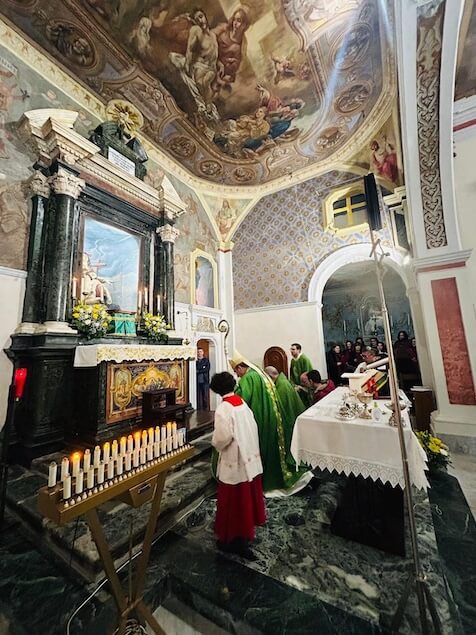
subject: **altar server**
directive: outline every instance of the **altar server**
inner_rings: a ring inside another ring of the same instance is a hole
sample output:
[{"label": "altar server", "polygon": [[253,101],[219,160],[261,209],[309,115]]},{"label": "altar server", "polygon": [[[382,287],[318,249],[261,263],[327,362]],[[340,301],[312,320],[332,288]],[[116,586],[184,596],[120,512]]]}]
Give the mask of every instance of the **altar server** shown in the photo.
[{"label": "altar server", "polygon": [[263,470],[260,454],[258,430],[252,411],[239,395],[234,394],[236,382],[233,376],[226,371],[213,376],[210,386],[211,390],[221,396],[223,400],[216,409],[212,444],[218,452],[217,475],[218,483],[215,531],[220,549],[235,552],[246,558],[254,559],[254,555],[247,543],[255,538],[255,526],[263,525],[266,521],[266,516],[261,477]]}]

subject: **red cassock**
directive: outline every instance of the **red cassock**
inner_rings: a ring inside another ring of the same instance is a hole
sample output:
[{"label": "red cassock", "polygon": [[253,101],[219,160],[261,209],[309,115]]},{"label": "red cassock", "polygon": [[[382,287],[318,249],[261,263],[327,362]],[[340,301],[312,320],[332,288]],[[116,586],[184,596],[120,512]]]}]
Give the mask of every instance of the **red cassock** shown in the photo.
[{"label": "red cassock", "polygon": [[[232,485],[219,481],[217,495],[217,509],[215,525],[215,533],[218,540],[223,543],[229,543],[236,539],[254,540],[255,536],[255,527],[264,525],[266,521],[266,516],[261,473],[251,481],[246,481]],[[236,407],[244,403],[240,396],[234,395],[224,397],[223,400]]]}]

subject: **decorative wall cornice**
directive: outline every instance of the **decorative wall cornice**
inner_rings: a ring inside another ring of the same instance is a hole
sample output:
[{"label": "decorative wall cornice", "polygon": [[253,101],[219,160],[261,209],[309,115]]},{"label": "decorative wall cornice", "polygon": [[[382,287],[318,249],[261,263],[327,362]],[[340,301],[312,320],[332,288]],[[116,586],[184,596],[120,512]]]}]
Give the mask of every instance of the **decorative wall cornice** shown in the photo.
[{"label": "decorative wall cornice", "polygon": [[175,243],[176,238],[180,235],[180,231],[172,225],[167,224],[161,227],[157,228],[157,232],[161,238],[162,242],[166,242]]},{"label": "decorative wall cornice", "polygon": [[60,169],[59,171],[48,179],[51,189],[57,194],[62,194],[73,198],[78,199],[81,192],[84,188],[86,184],[84,180],[72,174],[66,170]]}]

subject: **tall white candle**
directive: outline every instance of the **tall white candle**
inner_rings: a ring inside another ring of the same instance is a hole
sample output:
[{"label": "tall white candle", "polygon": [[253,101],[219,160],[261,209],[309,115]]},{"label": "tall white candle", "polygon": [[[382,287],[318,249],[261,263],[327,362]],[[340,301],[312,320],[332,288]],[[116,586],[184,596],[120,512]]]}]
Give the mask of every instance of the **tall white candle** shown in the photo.
[{"label": "tall white candle", "polygon": [[160,447],[161,445],[159,440],[154,442],[154,452],[155,458],[158,458],[160,455]]},{"label": "tall white candle", "polygon": [[147,447],[147,459],[148,461],[152,461],[154,457],[154,450],[153,443],[150,443]]},{"label": "tall white candle", "polygon": [[134,440],[132,435],[130,433],[127,438],[127,452],[131,453],[133,451],[134,447]]},{"label": "tall white candle", "polygon": [[166,439],[162,439],[161,444],[161,454],[164,455],[167,453],[167,441]]},{"label": "tall white candle", "polygon": [[167,439],[167,452],[171,452],[172,448],[172,436],[168,436]]},{"label": "tall white candle", "polygon": [[177,431],[174,431],[172,437],[173,449],[177,449],[178,447],[178,436]]},{"label": "tall white candle", "polygon": [[105,464],[107,464],[109,460],[110,456],[110,444],[109,442],[105,442],[103,448],[103,460]]},{"label": "tall white candle", "polygon": [[142,465],[146,463],[146,447],[142,447],[140,451],[140,464]]},{"label": "tall white candle", "polygon": [[127,438],[125,437],[121,437],[120,442],[120,454],[124,455],[126,453],[127,449]]},{"label": "tall white candle", "polygon": [[111,455],[112,459],[116,460],[118,455],[118,444],[117,440],[115,440],[112,442],[111,449]]},{"label": "tall white candle", "polygon": [[94,467],[91,466],[88,470],[87,475],[87,489],[91,489],[94,488],[95,480],[95,472]]},{"label": "tall white candle", "polygon": [[177,424],[178,423],[174,422],[172,424],[172,434],[177,431]]},{"label": "tall white candle", "polygon": [[116,472],[118,476],[122,475],[123,471],[123,456],[124,455],[120,454],[117,459],[116,464]]},{"label": "tall white candle", "polygon": [[75,486],[75,493],[77,494],[81,494],[83,490],[83,485],[84,473],[81,469],[76,477]]},{"label": "tall white candle", "polygon": [[135,449],[139,450],[141,446],[141,435],[140,431],[136,431],[134,434],[134,449]]},{"label": "tall white candle", "polygon": [[128,472],[131,470],[131,462],[132,454],[131,452],[127,452],[125,456],[125,471]]},{"label": "tall white candle", "polygon": [[110,458],[107,464],[107,476],[108,480],[112,480],[114,477],[114,460],[111,458]]},{"label": "tall white candle", "polygon": [[77,297],[77,281],[76,277],[73,277],[72,282],[72,297],[75,301]]},{"label": "tall white candle", "polygon": [[133,454],[133,467],[136,468],[139,466],[140,460],[140,452],[139,448],[135,448]]},{"label": "tall white candle", "polygon": [[86,474],[88,472],[91,464],[91,457],[90,450],[86,449],[84,453],[83,464],[83,470]]},{"label": "tall white candle", "polygon": [[169,422],[166,424],[167,434],[167,438],[170,437],[171,437],[172,431],[172,424],[173,423]]},{"label": "tall white candle", "polygon": [[101,450],[100,446],[96,445],[94,449],[93,460],[93,464],[96,469],[97,467],[98,469],[101,458]]},{"label": "tall white candle", "polygon": [[148,429],[148,440],[147,445],[149,445],[154,442],[154,430],[152,427]]},{"label": "tall white candle", "polygon": [[72,476],[76,478],[78,474],[80,469],[80,465],[81,455],[78,453],[74,453],[72,457]]},{"label": "tall white candle", "polygon": [[56,485],[57,479],[57,463],[55,462],[51,462],[49,466],[48,483],[48,487],[52,488]]},{"label": "tall white candle", "polygon": [[97,480],[98,484],[100,484],[104,483],[105,473],[105,465],[103,461],[100,461],[98,468],[98,475]]},{"label": "tall white candle", "polygon": [[69,461],[68,457],[63,457],[61,464],[61,480],[64,481],[65,479],[69,474]]},{"label": "tall white candle", "polygon": [[148,443],[148,437],[147,432],[148,431],[144,430],[142,432],[142,447],[147,447]]},{"label": "tall white candle", "polygon": [[161,428],[161,440],[162,440],[166,439],[167,433],[167,429],[165,425],[164,424]]},{"label": "tall white candle", "polygon": [[67,474],[63,480],[63,498],[64,500],[68,500],[71,496],[71,476],[68,475]]},{"label": "tall white candle", "polygon": [[155,427],[154,442],[156,442],[160,441],[160,427],[158,426]]}]

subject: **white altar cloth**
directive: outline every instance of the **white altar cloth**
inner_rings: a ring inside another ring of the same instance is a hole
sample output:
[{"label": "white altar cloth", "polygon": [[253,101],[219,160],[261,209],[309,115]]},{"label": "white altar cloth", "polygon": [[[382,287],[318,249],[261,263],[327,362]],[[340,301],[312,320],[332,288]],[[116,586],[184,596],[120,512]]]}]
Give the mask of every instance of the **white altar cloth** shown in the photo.
[{"label": "white altar cloth", "polygon": [[[313,467],[350,475],[361,476],[404,488],[404,480],[397,428],[387,425],[391,413],[381,406],[390,400],[378,400],[379,407],[385,412],[381,421],[377,423],[369,420],[359,419],[344,422],[335,418],[336,411],[342,403],[342,398],[348,388],[337,388],[319,402],[304,412],[296,419],[291,445],[291,452],[297,464],[304,463]],[[418,489],[426,489],[429,485],[425,474],[426,464],[426,455],[410,425],[408,412],[406,410],[401,413],[406,426],[404,431],[411,481]]]},{"label": "white altar cloth", "polygon": [[92,367],[97,365],[104,361],[113,361],[119,363],[127,361],[135,361],[139,362],[147,360],[159,361],[163,360],[186,359],[194,359],[196,356],[196,349],[190,346],[174,345],[131,345],[109,344],[91,344],[76,347],[74,361],[74,367]]}]

